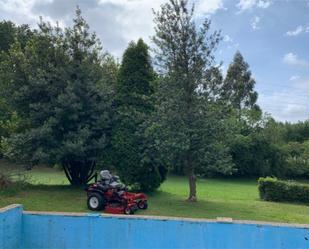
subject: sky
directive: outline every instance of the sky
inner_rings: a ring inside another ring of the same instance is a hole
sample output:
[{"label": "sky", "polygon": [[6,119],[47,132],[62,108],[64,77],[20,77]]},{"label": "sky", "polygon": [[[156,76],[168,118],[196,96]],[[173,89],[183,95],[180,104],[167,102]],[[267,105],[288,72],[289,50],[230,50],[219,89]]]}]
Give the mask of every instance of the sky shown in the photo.
[{"label": "sky", "polygon": [[[309,4],[309,0],[189,0],[196,5],[196,20],[199,24],[205,17],[212,21],[211,30],[221,30],[223,38],[216,52],[216,58],[218,63],[222,62],[222,69],[224,74],[236,51],[240,51],[250,66],[251,71],[256,81],[256,89],[259,94],[258,103],[264,111],[279,121],[297,122],[309,119]],[[130,41],[142,38],[151,46],[150,38],[153,33],[153,18],[152,9],[156,10],[168,0],[0,0],[0,20],[10,20],[18,24],[26,23],[35,28],[41,15],[45,20],[54,24],[58,21],[59,25],[64,27],[72,24],[72,20],[77,4],[81,9],[84,17],[89,24],[91,29],[96,32],[102,42],[104,48],[120,60],[124,50]]]}]

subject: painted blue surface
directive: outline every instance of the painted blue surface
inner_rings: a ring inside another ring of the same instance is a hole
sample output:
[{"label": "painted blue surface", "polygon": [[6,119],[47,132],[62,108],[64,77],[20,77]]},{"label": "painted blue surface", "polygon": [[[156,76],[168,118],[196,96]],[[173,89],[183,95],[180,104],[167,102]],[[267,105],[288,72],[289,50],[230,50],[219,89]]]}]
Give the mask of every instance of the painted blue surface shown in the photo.
[{"label": "painted blue surface", "polygon": [[[16,233],[21,232],[21,237],[16,236],[16,239],[21,238],[20,243],[14,243],[21,249],[33,249],[40,248],[52,249],[56,248],[69,249],[73,249],[116,248],[218,248],[222,249],[229,248],[280,248],[284,249],[293,248],[309,248],[309,229],[289,226],[279,226],[255,224],[225,223],[205,221],[193,221],[177,219],[168,220],[158,219],[148,219],[137,217],[128,218],[124,217],[93,215],[85,215],[81,216],[67,215],[45,214],[23,213],[20,230],[16,229]],[[4,242],[0,240],[0,248],[6,248],[2,246]],[[11,235],[6,237],[13,238]],[[17,212],[14,213],[18,216]]]},{"label": "painted blue surface", "polygon": [[4,211],[0,211],[0,248],[3,249],[19,249],[21,246],[21,237],[22,231],[21,233],[22,215],[22,206],[16,206],[14,207]]},{"label": "painted blue surface", "polygon": [[210,222],[193,222],[177,220],[163,220],[122,218],[114,218],[95,216],[78,217],[46,215],[24,215],[23,228],[24,248],[221,248],[309,248],[309,241],[305,239],[307,236],[309,240],[309,230],[302,228],[245,224],[233,224]]}]

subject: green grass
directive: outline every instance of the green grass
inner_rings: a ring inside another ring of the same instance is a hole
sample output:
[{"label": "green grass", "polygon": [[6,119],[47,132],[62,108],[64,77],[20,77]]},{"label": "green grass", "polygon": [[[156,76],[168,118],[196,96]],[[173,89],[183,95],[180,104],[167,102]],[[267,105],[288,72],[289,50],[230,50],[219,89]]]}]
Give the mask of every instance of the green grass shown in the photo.
[{"label": "green grass", "polygon": [[[230,217],[236,219],[272,221],[295,223],[309,223],[309,206],[303,205],[282,203],[266,202],[259,200],[256,180],[211,179],[202,179],[198,181],[198,203],[189,203],[185,201],[187,196],[188,188],[187,179],[180,177],[170,176],[161,186],[156,192],[149,195],[149,209],[145,211],[139,211],[138,214],[172,216],[202,218]],[[0,195],[0,207],[15,203],[19,203],[24,205],[25,210],[50,211],[88,212],[86,205],[86,195],[83,189],[70,187],[62,171],[46,168],[36,168],[27,172],[29,181],[32,185],[23,189],[12,195]]]}]

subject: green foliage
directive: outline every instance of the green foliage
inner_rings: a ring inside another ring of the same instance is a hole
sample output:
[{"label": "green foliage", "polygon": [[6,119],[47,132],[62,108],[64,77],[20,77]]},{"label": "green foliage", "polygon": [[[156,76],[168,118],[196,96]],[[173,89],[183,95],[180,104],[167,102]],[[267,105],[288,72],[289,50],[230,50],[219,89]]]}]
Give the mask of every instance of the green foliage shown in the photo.
[{"label": "green foliage", "polygon": [[286,171],[286,175],[290,177],[305,177],[305,178],[309,176],[309,140],[308,140],[303,143],[295,142],[290,142],[282,146],[288,156],[287,159]]},{"label": "green foliage", "polygon": [[19,124],[20,119],[17,117],[17,113],[11,109],[7,102],[7,98],[4,94],[2,94],[6,92],[6,84],[10,81],[10,77],[8,74],[9,66],[10,66],[7,62],[9,58],[8,51],[13,46],[16,41],[20,44],[20,48],[24,49],[27,43],[35,33],[30,29],[28,25],[17,26],[13,23],[9,21],[0,21],[0,38],[1,36],[0,45],[0,73],[1,77],[0,90],[0,150],[0,157],[4,156],[3,155],[3,140],[4,140],[17,130],[17,127]]},{"label": "green foliage", "polygon": [[243,57],[238,50],[234,56],[233,62],[229,65],[226,76],[223,82],[221,90],[221,97],[224,101],[232,106],[236,111],[236,116],[240,126],[242,134],[249,134],[251,129],[257,125],[261,118],[262,112],[260,108],[256,103],[257,102],[258,94],[254,89],[255,81],[252,77],[251,72],[249,69],[249,64],[245,61]]},{"label": "green foliage", "polygon": [[165,178],[167,170],[189,176],[190,190],[189,199],[195,200],[195,176],[213,176],[217,175],[299,177],[307,178],[309,174],[309,120],[295,124],[278,122],[262,112],[257,104],[258,93],[254,90],[255,84],[248,64],[240,53],[236,53],[224,80],[220,67],[216,66],[214,52],[221,38],[220,32],[210,32],[211,22],[207,19],[199,26],[195,23],[194,8],[185,0],[168,0],[155,15],[154,55],[158,76],[153,68],[147,45],[141,40],[130,43],[124,54],[121,66],[109,53],[103,53],[100,43],[95,34],[91,33],[78,8],[72,27],[62,29],[41,21],[37,30],[32,30],[26,25],[16,25],[8,20],[0,23],[0,157],[5,156],[15,161],[26,163],[30,168],[37,164],[59,165],[63,167],[68,178],[72,184],[83,184],[92,178],[95,165],[115,170],[127,184],[139,189],[152,190],[158,187]]},{"label": "green foliage", "polygon": [[[161,6],[161,10],[155,13],[155,35],[152,40],[155,44],[156,62],[159,68],[161,76],[158,85],[156,110],[153,122],[149,129],[156,137],[156,145],[165,160],[166,164],[172,166],[176,159],[177,164],[189,177],[190,192],[188,200],[196,201],[196,192],[195,175],[199,172],[206,172],[210,162],[216,161],[215,156],[209,157],[214,148],[225,148],[220,145],[225,134],[225,124],[224,120],[228,112],[223,104],[217,100],[217,86],[222,78],[219,70],[214,68],[214,51],[221,37],[219,32],[210,33],[210,22],[207,18],[199,28],[194,20],[194,7],[190,8],[187,1],[181,0],[170,0],[169,2]],[[220,173],[230,173],[233,166],[229,161],[229,156],[224,149],[220,155],[226,157],[224,170]],[[216,171],[222,171],[223,165],[216,167]]]},{"label": "green foliage", "polygon": [[233,160],[236,166],[236,175],[243,176],[258,176],[275,175],[280,176],[284,175],[284,173],[286,162],[286,155],[282,149],[278,146],[269,142],[269,140],[263,136],[259,134],[252,134],[248,136],[241,135],[237,135],[232,139],[230,147]]},{"label": "green foliage", "polygon": [[261,129],[261,134],[265,137],[272,143],[276,144],[281,145],[285,143],[285,138],[286,130],[285,126],[281,123],[277,122],[272,118],[271,117],[267,117],[263,126],[263,129]]},{"label": "green foliage", "polygon": [[267,201],[283,201],[300,202],[309,203],[309,185],[305,184],[298,183],[293,181],[283,181],[276,178],[267,177],[265,178],[259,178],[258,182],[259,184],[259,188],[260,198]]},{"label": "green foliage", "polygon": [[[3,155],[3,152],[6,151],[7,142],[6,144],[7,138],[14,134],[18,132],[19,125],[21,122],[20,118],[18,117],[16,112],[12,112],[11,115],[5,118],[1,117],[4,118],[0,120],[0,157],[4,156]],[[8,115],[8,113],[5,114]]]},{"label": "green foliage", "polygon": [[23,52],[19,43],[15,43],[9,51],[9,56],[2,64],[9,70],[2,76],[10,82],[4,82],[6,86],[4,96],[8,96],[7,101],[11,109],[15,110],[22,121],[20,130],[7,140],[7,146],[6,156],[19,160],[32,166],[41,163],[53,164],[58,163],[62,165],[68,178],[72,184],[84,184],[91,178],[99,153],[105,148],[107,137],[107,131],[110,125],[111,105],[109,87],[105,87],[102,78],[103,72],[101,62],[101,49],[100,44],[95,35],[89,33],[89,27],[82,17],[79,9],[77,9],[73,27],[62,30],[58,27],[53,28],[48,23],[40,22],[38,33],[29,40]]},{"label": "green foliage", "polygon": [[285,137],[284,137],[286,141],[304,142],[305,140],[309,140],[309,120],[303,122],[299,122],[295,124],[286,123],[284,126],[286,130]]},{"label": "green foliage", "polygon": [[165,168],[159,160],[158,154],[153,145],[153,140],[151,136],[145,133],[145,125],[154,109],[153,106],[152,95],[154,91],[152,85],[155,78],[154,72],[152,68],[147,45],[140,39],[137,43],[131,42],[124,53],[122,62],[119,70],[118,79],[116,87],[116,107],[117,115],[113,130],[112,145],[113,165],[119,175],[124,182],[138,189],[142,189],[146,191],[150,191],[160,186],[161,182],[165,179],[166,172]]},{"label": "green foliage", "polygon": [[26,181],[30,179],[28,179],[23,172],[4,172],[2,169],[0,172],[0,195],[7,196],[13,196],[30,184]]},{"label": "green foliage", "polygon": [[225,99],[236,109],[240,111],[246,108],[255,109],[259,110],[259,108],[256,104],[257,99],[258,95],[256,91],[254,91],[255,81],[252,77],[251,74],[248,63],[244,61],[244,58],[238,50],[234,56],[233,62],[229,66],[226,77],[222,88],[223,90],[222,94]]},{"label": "green foliage", "polygon": [[0,52],[3,51],[5,52],[9,50],[12,45],[15,41],[16,40],[21,44],[22,48],[24,48],[28,40],[30,39],[34,32],[30,29],[28,25],[24,25],[16,26],[13,22],[4,20],[0,22],[0,38],[1,36],[0,45]]}]

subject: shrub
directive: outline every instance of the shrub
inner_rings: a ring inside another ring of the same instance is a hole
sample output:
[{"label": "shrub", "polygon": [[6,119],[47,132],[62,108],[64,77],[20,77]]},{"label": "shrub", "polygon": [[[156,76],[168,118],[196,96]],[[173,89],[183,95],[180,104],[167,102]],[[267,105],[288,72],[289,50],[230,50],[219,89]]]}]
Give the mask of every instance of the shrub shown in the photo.
[{"label": "shrub", "polygon": [[276,178],[267,177],[265,178],[259,178],[258,182],[259,184],[259,190],[260,198],[267,201],[285,201],[298,202],[309,203],[309,185],[305,184],[298,183],[293,181],[287,181],[279,180]]},{"label": "shrub", "polygon": [[282,146],[288,156],[286,162],[286,176],[297,178],[301,177],[308,178],[309,174],[309,140],[306,141],[302,143],[294,142],[289,142],[289,143]]},{"label": "shrub", "polygon": [[8,176],[0,172],[0,190],[7,188],[12,184],[12,182]]},{"label": "shrub", "polygon": [[30,184],[27,181],[28,177],[23,173],[22,172],[18,173],[8,173],[0,172],[0,195],[12,196],[16,194],[19,191],[23,189],[27,186]]},{"label": "shrub", "polygon": [[284,151],[278,146],[270,142],[266,137],[256,134],[252,134],[247,136],[241,135],[236,135],[233,139],[230,146],[232,158],[237,170],[236,175],[243,176],[261,176],[274,175],[279,177],[285,175],[286,156]]}]

